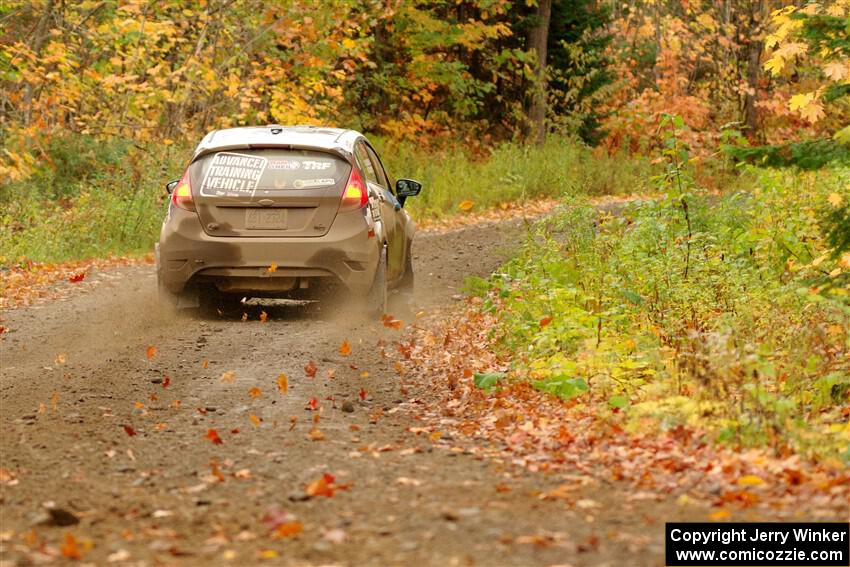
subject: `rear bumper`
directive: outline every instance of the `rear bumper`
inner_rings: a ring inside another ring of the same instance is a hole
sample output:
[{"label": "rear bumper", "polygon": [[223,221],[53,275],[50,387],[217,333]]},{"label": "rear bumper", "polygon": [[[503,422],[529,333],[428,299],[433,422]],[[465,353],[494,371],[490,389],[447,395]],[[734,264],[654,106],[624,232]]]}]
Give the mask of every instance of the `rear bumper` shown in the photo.
[{"label": "rear bumper", "polygon": [[[368,236],[370,228],[361,210],[338,214],[329,231],[321,237],[281,238],[267,237],[212,237],[204,232],[197,214],[172,207],[162,228],[157,255],[157,267],[161,285],[173,293],[180,293],[189,285],[196,282],[214,282],[224,290],[255,291],[267,294],[303,285],[304,280],[320,278],[329,278],[341,283],[352,292],[364,295],[371,287],[379,258],[380,249],[377,238]],[[277,265],[277,270],[269,271],[271,265]]]}]

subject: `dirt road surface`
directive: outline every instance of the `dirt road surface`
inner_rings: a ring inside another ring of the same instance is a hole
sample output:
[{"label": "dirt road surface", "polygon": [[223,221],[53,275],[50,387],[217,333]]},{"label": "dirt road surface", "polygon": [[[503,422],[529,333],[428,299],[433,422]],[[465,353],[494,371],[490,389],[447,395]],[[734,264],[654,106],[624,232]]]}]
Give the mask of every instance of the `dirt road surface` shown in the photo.
[{"label": "dirt road surface", "polygon": [[[417,432],[417,407],[429,404],[429,383],[401,384],[391,357],[381,356],[405,332],[327,312],[316,306],[249,306],[248,318],[166,319],[156,314],[153,268],[127,267],[92,278],[101,282],[62,301],[5,312],[0,384],[2,471],[1,565],[66,562],[64,555],[81,555],[81,563],[149,565],[662,565],[663,521],[677,519],[676,506],[628,501],[623,488],[587,493],[588,510],[539,499],[535,495],[557,484],[557,478],[505,468],[451,443]],[[432,310],[453,304],[466,275],[488,275],[524,235],[520,221],[470,227],[442,234],[421,233],[415,244],[417,283],[415,310]],[[288,377],[288,393],[281,393],[277,380],[282,372]],[[327,473],[334,477],[329,491],[318,481]],[[339,354],[344,339],[352,346],[350,356]],[[312,379],[304,369],[312,361],[317,371]],[[259,321],[260,310],[268,312],[268,322]]]}]

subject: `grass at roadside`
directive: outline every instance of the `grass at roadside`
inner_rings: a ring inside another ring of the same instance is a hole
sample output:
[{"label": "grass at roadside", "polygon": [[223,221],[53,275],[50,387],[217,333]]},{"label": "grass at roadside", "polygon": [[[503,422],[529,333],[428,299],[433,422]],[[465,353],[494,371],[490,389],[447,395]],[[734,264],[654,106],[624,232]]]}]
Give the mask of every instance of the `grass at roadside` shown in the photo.
[{"label": "grass at roadside", "polygon": [[[670,429],[681,425],[706,430],[713,440],[739,445],[768,445],[783,453],[789,449],[815,456],[837,456],[850,463],[850,254],[831,254],[820,220],[848,197],[848,168],[809,174],[751,169],[744,174],[752,190],[715,197],[673,191],[657,201],[629,204],[616,216],[589,206],[581,199],[569,200],[554,216],[536,225],[521,254],[489,281],[469,282],[486,296],[482,309],[497,315],[498,323],[490,338],[513,361],[511,376],[530,381],[537,388],[604,412],[625,414],[632,429]],[[502,377],[478,376],[480,386],[490,387]]]},{"label": "grass at roadside", "polygon": [[[46,149],[50,164],[26,180],[0,186],[0,266],[19,265],[28,262],[54,262],[149,252],[158,236],[166,202],[164,183],[180,176],[192,149],[171,145],[153,146],[143,149],[121,141],[102,143],[84,136],[53,141]],[[650,166],[644,161],[600,157],[571,141],[554,137],[544,147],[526,147],[515,144],[499,145],[488,158],[474,158],[461,150],[426,153],[411,145],[392,145],[378,141],[386,167],[393,176],[417,178],[425,184],[421,195],[409,201],[410,212],[416,219],[435,219],[464,213],[457,206],[468,200],[473,214],[498,205],[535,198],[557,198],[573,194],[620,194],[642,190],[650,177]]]}]

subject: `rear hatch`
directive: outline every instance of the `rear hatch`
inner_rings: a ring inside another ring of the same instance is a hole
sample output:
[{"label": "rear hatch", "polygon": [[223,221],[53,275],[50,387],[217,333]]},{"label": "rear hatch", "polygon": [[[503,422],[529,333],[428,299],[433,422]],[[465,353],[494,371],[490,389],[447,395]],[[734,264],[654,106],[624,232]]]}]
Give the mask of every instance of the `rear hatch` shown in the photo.
[{"label": "rear hatch", "polygon": [[258,237],[269,236],[292,237],[318,237],[327,233],[336,215],[345,184],[351,171],[350,164],[335,154],[313,150],[298,150],[282,148],[262,148],[215,152],[201,157],[192,164],[190,172],[196,207],[205,231],[212,236],[231,236]]}]

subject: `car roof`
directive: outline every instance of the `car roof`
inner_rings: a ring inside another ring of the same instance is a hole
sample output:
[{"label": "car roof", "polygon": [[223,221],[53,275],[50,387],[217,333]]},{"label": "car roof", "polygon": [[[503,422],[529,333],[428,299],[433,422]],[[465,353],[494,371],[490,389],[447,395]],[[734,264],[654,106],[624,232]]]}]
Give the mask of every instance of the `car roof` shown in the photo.
[{"label": "car roof", "polygon": [[363,135],[353,130],[314,126],[286,126],[273,124],[262,126],[241,127],[217,130],[208,133],[199,144],[193,156],[193,161],[202,156],[212,152],[236,149],[244,149],[253,146],[289,146],[301,148],[312,148],[329,150],[345,154],[351,154],[355,141]]}]

